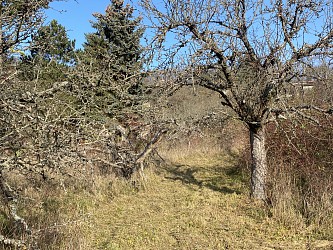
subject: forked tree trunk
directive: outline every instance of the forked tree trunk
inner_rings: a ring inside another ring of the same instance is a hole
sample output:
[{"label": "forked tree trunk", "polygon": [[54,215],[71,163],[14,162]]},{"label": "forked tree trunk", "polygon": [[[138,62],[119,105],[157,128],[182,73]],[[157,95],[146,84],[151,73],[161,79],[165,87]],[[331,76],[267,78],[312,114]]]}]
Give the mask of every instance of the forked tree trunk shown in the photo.
[{"label": "forked tree trunk", "polygon": [[255,199],[262,200],[266,200],[267,196],[266,195],[266,188],[267,166],[266,154],[265,141],[265,126],[250,126],[250,134],[251,156],[252,160],[251,171],[251,196]]}]

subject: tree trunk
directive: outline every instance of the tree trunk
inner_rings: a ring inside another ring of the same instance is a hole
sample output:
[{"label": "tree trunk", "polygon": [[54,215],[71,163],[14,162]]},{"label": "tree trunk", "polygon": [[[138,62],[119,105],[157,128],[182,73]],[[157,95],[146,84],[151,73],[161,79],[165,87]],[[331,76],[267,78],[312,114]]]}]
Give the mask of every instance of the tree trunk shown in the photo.
[{"label": "tree trunk", "polygon": [[266,188],[267,166],[266,156],[265,139],[265,126],[250,126],[250,134],[251,156],[252,160],[251,171],[251,196],[255,199],[262,200],[266,200],[267,196],[266,195]]}]

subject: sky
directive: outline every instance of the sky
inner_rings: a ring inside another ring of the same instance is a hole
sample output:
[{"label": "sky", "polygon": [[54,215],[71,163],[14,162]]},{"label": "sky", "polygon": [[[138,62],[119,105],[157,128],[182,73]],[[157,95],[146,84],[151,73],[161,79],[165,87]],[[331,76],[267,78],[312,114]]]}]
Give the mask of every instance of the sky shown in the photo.
[{"label": "sky", "polygon": [[[110,0],[66,0],[68,1],[53,2],[50,4],[50,8],[46,11],[47,20],[46,21],[47,23],[54,19],[56,19],[59,23],[65,27],[69,36],[71,40],[76,39],[76,48],[80,48],[85,41],[85,33],[93,32],[90,21],[95,20],[92,14],[97,12],[105,14],[106,7],[110,4]],[[133,2],[131,5],[134,7]]]}]

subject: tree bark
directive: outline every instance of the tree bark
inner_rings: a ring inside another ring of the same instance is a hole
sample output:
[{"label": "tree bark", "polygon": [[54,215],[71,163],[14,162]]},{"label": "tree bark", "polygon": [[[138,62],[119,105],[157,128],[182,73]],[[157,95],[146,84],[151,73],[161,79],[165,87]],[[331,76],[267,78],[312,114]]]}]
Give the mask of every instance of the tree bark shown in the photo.
[{"label": "tree bark", "polygon": [[267,166],[266,154],[265,141],[265,126],[250,126],[250,134],[251,156],[252,160],[251,171],[251,195],[254,199],[261,200],[265,201],[267,199],[266,192],[266,188]]}]

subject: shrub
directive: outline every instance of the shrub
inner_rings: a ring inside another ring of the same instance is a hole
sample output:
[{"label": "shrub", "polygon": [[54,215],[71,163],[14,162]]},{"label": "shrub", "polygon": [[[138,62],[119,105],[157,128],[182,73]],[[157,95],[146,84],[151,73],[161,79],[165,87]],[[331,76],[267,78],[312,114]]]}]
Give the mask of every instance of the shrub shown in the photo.
[{"label": "shrub", "polygon": [[270,177],[269,197],[272,207],[273,216],[276,216],[282,223],[287,224],[294,222],[298,228],[301,224],[301,220],[304,226],[311,225],[315,233],[327,237],[332,236],[333,196],[333,183],[332,179],[333,173],[332,163],[333,155],[333,118],[319,117],[320,125],[314,124],[305,120],[293,122],[284,122],[278,125],[271,124],[267,132],[270,139],[268,142],[268,161]]}]

